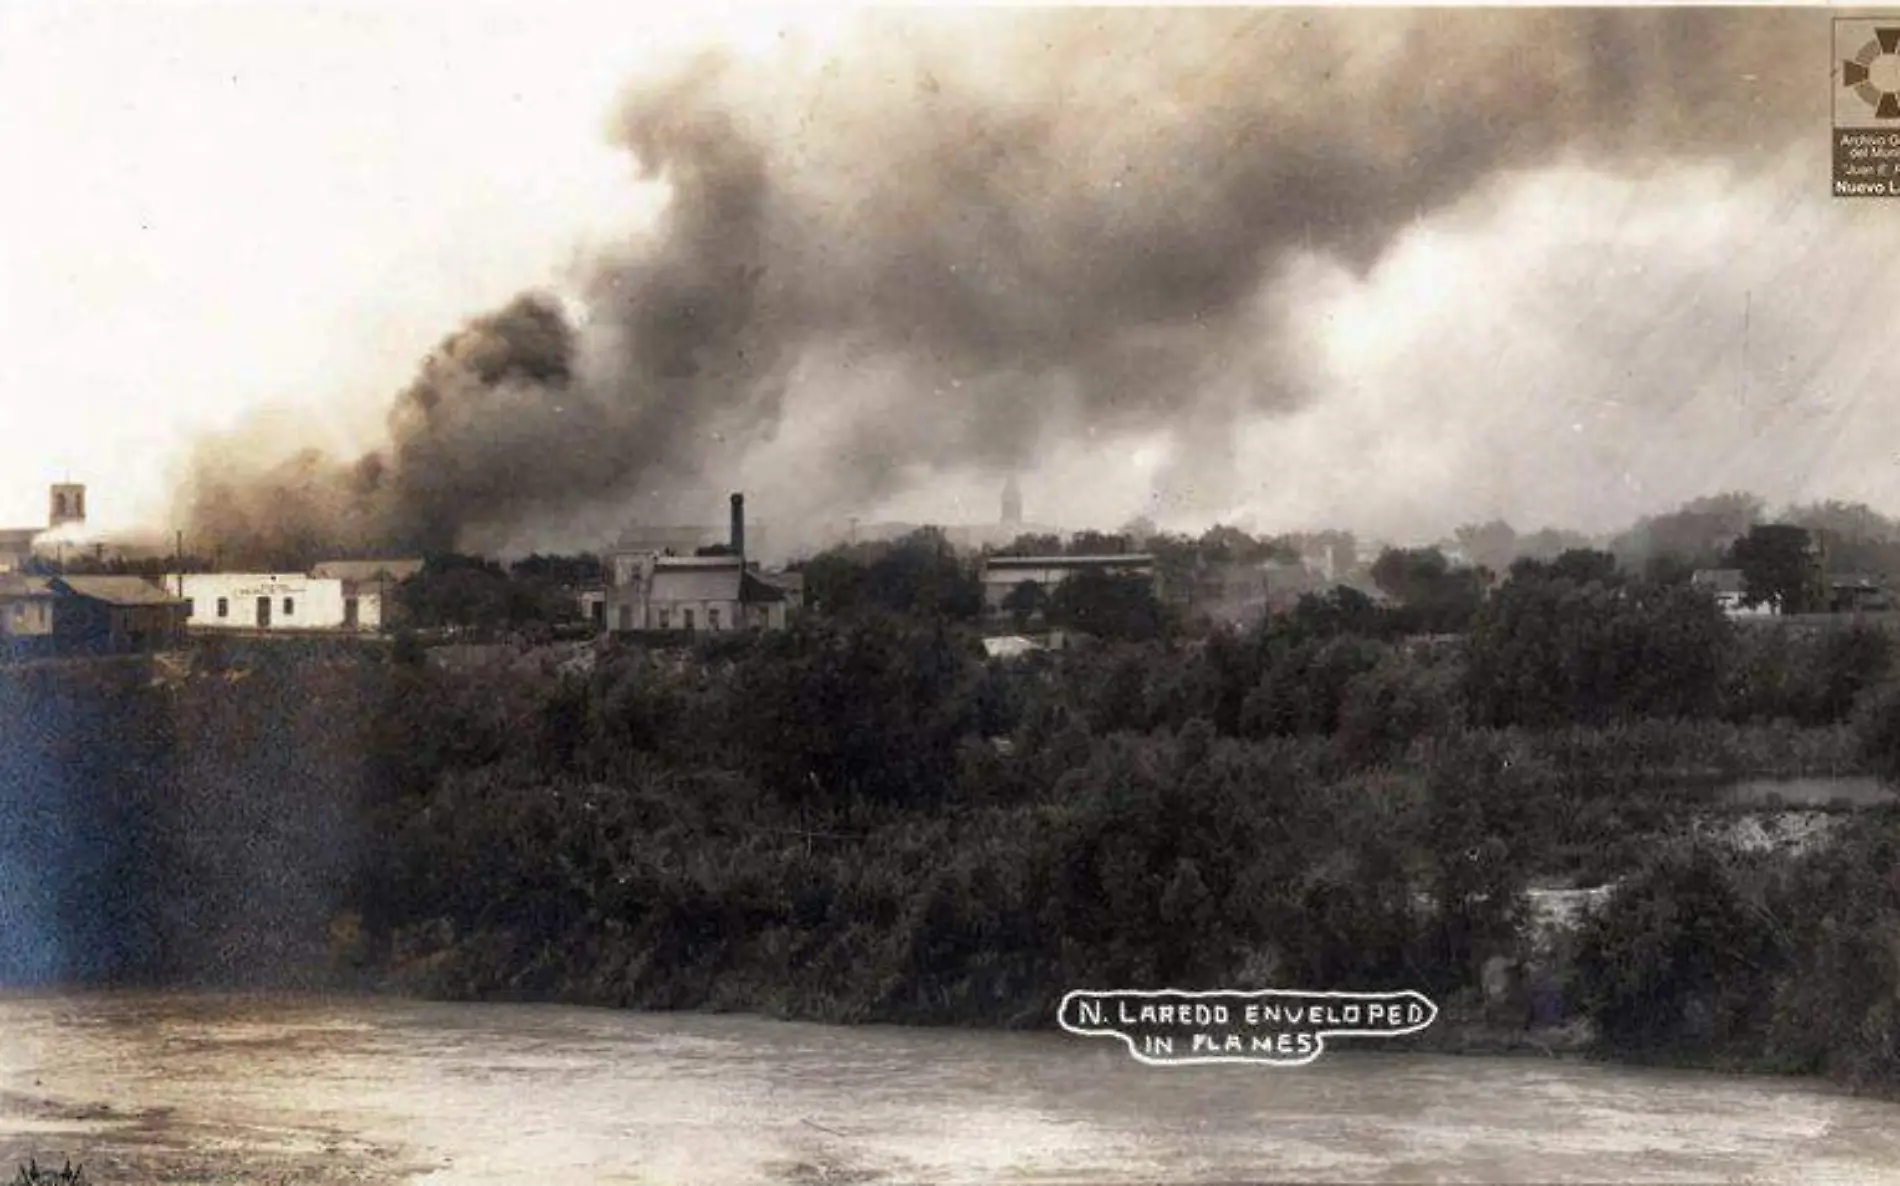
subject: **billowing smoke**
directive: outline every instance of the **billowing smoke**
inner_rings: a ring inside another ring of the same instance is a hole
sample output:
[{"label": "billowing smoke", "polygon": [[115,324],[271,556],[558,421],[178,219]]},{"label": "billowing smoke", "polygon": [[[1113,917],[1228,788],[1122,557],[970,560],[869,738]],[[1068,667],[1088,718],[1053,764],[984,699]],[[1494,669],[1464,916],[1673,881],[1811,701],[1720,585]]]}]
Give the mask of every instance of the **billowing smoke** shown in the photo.
[{"label": "billowing smoke", "polygon": [[[1565,164],[1640,174],[1696,157],[1765,168],[1793,137],[1825,127],[1827,22],[1804,12],[1680,11],[1085,11],[875,18],[816,64],[743,65],[712,53],[628,92],[612,133],[670,196],[654,230],[588,266],[571,294],[527,294],[448,337],[394,402],[388,447],[350,463],[312,453],[264,460],[244,437],[205,442],[183,495],[195,538],[235,560],[355,549],[489,547],[561,522],[745,484],[782,515],[846,515],[932,472],[1022,468],[1059,442],[1164,428],[1179,436],[1175,465],[1219,478],[1237,419],[1290,411],[1311,397],[1291,314],[1301,306],[1300,261],[1326,257],[1361,275],[1417,220],[1477,200],[1516,171]],[[775,446],[798,460],[751,466]]]}]

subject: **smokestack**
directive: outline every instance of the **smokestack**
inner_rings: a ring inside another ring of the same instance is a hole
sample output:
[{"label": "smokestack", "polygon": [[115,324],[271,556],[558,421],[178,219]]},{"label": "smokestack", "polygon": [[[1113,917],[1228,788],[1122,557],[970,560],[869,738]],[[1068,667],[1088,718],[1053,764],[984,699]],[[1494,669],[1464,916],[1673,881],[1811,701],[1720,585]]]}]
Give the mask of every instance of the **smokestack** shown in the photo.
[{"label": "smokestack", "polygon": [[729,545],[734,554],[740,558],[743,570],[745,557],[744,518],[744,494],[734,492],[730,497],[730,536]]}]

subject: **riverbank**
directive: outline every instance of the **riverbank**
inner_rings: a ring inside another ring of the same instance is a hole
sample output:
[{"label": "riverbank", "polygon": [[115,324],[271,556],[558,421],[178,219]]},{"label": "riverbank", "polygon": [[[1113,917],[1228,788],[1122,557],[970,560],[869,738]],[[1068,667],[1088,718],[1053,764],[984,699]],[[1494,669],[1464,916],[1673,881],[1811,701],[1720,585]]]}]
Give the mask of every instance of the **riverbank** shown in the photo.
[{"label": "riverbank", "polygon": [[[1443,1004],[1486,993],[1487,965],[1542,966],[1526,945],[1525,894],[1547,883],[1637,886],[1555,964],[1555,1020],[1590,1019],[1608,1050],[1745,1052],[1774,1067],[1869,1083],[1900,1077],[1887,998],[1900,976],[1884,953],[1900,913],[1889,879],[1897,826],[1883,807],[1807,811],[1800,829],[1732,828],[1721,780],[1870,773],[1858,728],[1699,717],[1481,728],[1459,709],[1464,661],[1294,623],[1191,645],[1109,645],[1017,663],[987,662],[973,637],[941,622],[875,618],[721,642],[700,652],[603,651],[591,666],[539,661],[440,666],[421,656],[234,654],[139,679],[28,671],[0,675],[0,707],[23,726],[0,758],[8,845],[45,856],[4,870],[26,925],[0,936],[0,960],[16,981],[296,984],[315,940],[367,982],[449,1000],[553,1000],[648,1009],[712,1008],[844,1022],[1046,1028],[1069,987],[1258,986],[1424,991]],[[1494,1049],[1519,1039],[1474,1031],[1464,1044]]]},{"label": "riverbank", "polygon": [[[1344,1042],[1315,1064],[1297,1068],[1148,1068],[1104,1044],[1074,1037],[913,1028],[787,1025],[745,1017],[280,996],[152,993],[0,999],[0,1090],[40,1079],[38,1117],[0,1127],[0,1164],[81,1162],[99,1186],[157,1182],[509,1186],[542,1181],[661,1186],[755,1186],[777,1182],[906,1182],[976,1186],[1007,1180],[1098,1186],[1256,1179],[1263,1164],[1298,1180],[1587,1181],[1624,1180],[1879,1183],[1900,1160],[1895,1107],[1791,1082],[1672,1072],[1631,1072],[1572,1059],[1395,1057],[1382,1044]],[[61,1127],[60,1119],[91,1114],[85,1127]]]}]

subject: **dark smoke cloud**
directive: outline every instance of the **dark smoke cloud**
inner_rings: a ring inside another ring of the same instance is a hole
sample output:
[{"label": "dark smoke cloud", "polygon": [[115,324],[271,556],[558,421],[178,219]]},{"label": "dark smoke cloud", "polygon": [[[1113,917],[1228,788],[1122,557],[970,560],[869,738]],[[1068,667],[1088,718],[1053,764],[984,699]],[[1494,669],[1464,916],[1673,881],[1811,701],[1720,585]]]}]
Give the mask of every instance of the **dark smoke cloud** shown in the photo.
[{"label": "dark smoke cloud", "polygon": [[1362,273],[1416,220],[1466,201],[1512,171],[1565,162],[1641,173],[1700,156],[1751,166],[1824,123],[1825,79],[1789,63],[1825,62],[1826,21],[1806,12],[1682,10],[1077,12],[875,19],[817,69],[746,67],[712,54],[628,93],[612,133],[671,196],[655,230],[587,269],[575,318],[554,297],[528,294],[444,341],[390,413],[391,446],[350,465],[310,454],[259,469],[240,440],[206,443],[185,493],[194,532],[239,553],[470,546],[651,493],[739,484],[746,451],[782,432],[789,392],[875,374],[883,390],[863,408],[837,408],[797,492],[801,509],[848,514],[925,469],[1026,466],[1053,433],[1182,429],[1190,462],[1219,468],[1235,418],[1295,408],[1306,396],[1284,312],[1298,303],[1285,271],[1296,256],[1327,255]]}]

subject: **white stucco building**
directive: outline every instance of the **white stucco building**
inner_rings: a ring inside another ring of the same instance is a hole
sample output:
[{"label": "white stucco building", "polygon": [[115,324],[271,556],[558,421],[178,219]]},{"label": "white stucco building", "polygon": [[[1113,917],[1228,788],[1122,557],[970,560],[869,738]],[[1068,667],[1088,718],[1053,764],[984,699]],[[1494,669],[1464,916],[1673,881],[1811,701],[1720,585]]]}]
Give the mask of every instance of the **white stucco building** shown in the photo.
[{"label": "white stucco building", "polygon": [[171,585],[186,599],[188,627],[200,629],[226,629],[259,631],[378,630],[383,622],[382,595],[376,591],[350,587],[356,582],[292,573],[194,573],[172,578]]}]

